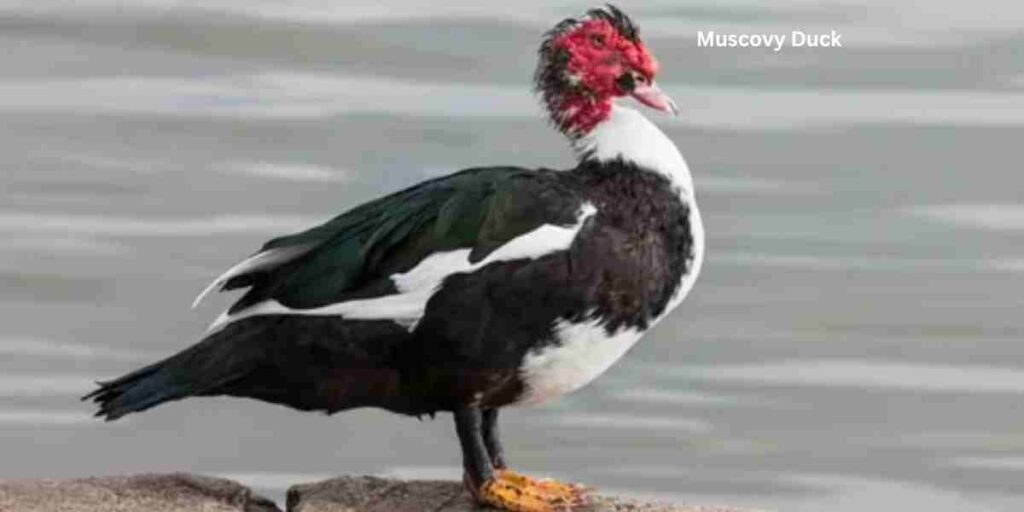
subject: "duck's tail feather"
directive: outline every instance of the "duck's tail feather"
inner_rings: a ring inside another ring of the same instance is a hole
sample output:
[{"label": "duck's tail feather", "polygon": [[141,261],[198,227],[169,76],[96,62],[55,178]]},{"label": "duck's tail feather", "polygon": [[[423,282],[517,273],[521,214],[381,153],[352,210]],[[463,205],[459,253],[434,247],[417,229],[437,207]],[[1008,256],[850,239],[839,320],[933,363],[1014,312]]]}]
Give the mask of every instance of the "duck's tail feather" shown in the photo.
[{"label": "duck's tail feather", "polygon": [[82,400],[92,400],[100,406],[96,416],[112,421],[130,413],[143,411],[164,403],[188,397],[207,394],[244,376],[260,364],[265,344],[260,342],[264,334],[265,324],[243,322],[212,333],[201,342],[161,361],[132,372],[112,381],[100,382],[97,389],[85,396]]}]

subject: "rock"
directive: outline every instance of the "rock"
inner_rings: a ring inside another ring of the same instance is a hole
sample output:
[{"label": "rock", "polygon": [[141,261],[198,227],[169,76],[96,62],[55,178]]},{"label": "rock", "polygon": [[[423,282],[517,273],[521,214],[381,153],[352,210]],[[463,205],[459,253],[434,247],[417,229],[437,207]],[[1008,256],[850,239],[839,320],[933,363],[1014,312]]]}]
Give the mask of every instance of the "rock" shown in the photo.
[{"label": "rock", "polygon": [[69,480],[42,480],[0,481],[0,511],[7,512],[183,512],[281,512],[274,503],[253,493],[249,488],[229,480],[184,474],[144,475],[120,477],[89,478]]},{"label": "rock", "polygon": [[[0,512],[282,512],[275,504],[240,484],[229,480],[185,474],[172,474],[56,480],[0,481]],[[460,483],[444,481],[404,481],[365,476],[337,478],[317,483],[295,485],[288,490],[287,512],[464,512],[480,510],[464,492]],[[634,501],[595,495],[588,506],[581,509],[590,512],[742,512],[736,509],[709,507],[686,507]]]},{"label": "rock", "polygon": [[[404,481],[363,476],[359,477],[343,477],[316,483],[297,485],[289,489],[287,499],[287,511],[292,512],[461,512],[479,510],[464,492],[460,483],[440,481]],[[610,497],[594,496],[585,510],[589,512],[742,512],[736,509],[716,507],[686,507],[652,503],[646,503]]]}]

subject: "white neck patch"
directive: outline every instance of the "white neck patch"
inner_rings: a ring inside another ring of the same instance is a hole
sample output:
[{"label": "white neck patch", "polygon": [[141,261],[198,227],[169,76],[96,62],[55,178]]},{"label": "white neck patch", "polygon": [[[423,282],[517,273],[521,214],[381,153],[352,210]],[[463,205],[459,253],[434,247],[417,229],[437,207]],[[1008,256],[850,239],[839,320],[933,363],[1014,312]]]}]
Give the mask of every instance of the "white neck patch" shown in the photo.
[{"label": "white neck patch", "polygon": [[665,176],[677,187],[684,198],[693,199],[693,180],[687,165],[677,147],[661,130],[638,111],[613,103],[609,118],[599,124],[587,134],[573,141],[573,148],[579,156],[587,155],[599,161],[610,161],[619,158]]}]

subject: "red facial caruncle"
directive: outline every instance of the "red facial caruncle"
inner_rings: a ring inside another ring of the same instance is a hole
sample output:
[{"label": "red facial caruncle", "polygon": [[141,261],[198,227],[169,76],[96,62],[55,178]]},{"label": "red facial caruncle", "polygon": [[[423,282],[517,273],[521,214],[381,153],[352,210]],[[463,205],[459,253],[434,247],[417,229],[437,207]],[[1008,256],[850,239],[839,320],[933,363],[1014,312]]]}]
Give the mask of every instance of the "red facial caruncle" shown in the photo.
[{"label": "red facial caruncle", "polygon": [[556,39],[552,46],[565,51],[571,56],[564,71],[570,75],[570,80],[583,86],[597,99],[629,94],[618,82],[619,78],[628,72],[634,72],[650,83],[658,70],[658,64],[648,51],[642,42],[629,40],[620,34],[609,22],[602,19],[585,21],[577,28]]},{"label": "red facial caruncle", "polygon": [[537,81],[551,116],[562,131],[571,137],[577,137],[587,133],[610,116],[613,98],[630,95],[650,107],[666,111],[675,111],[674,103],[655,86],[653,80],[658,71],[658,63],[639,39],[635,27],[621,12],[609,7],[608,11],[594,10],[583,21],[567,20],[561,32],[554,33],[541,49],[542,59]]}]

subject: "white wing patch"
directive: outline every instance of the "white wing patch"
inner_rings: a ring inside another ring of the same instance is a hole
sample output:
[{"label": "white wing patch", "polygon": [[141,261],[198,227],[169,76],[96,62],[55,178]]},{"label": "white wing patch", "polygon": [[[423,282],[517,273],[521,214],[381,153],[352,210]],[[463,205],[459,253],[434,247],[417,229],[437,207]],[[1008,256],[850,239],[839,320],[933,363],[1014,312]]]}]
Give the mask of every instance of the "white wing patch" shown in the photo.
[{"label": "white wing patch", "polygon": [[274,300],[265,301],[230,315],[224,312],[210,327],[211,331],[243,318],[257,315],[282,314],[317,316],[340,316],[351,319],[370,320],[392,320],[412,331],[423,315],[428,301],[446,277],[458,273],[471,272],[495,262],[522,259],[536,259],[551,253],[568,249],[587,220],[598,211],[592,203],[584,203],[578,212],[576,222],[569,226],[543,225],[502,245],[478,263],[471,263],[469,257],[472,249],[466,248],[431,255],[407,272],[390,276],[399,293],[380,297],[348,301],[311,309],[292,309]]},{"label": "white wing patch", "polygon": [[312,249],[312,245],[300,245],[267,250],[254,255],[232,267],[207,286],[197,297],[192,304],[193,309],[208,295],[233,277],[273,266],[293,259]]}]

